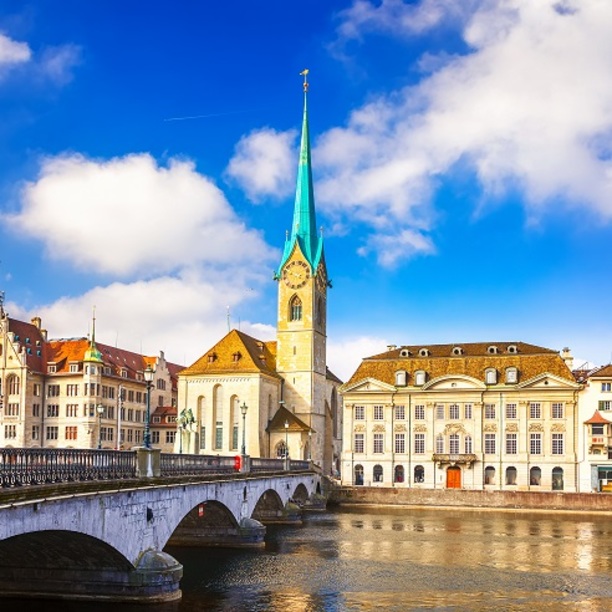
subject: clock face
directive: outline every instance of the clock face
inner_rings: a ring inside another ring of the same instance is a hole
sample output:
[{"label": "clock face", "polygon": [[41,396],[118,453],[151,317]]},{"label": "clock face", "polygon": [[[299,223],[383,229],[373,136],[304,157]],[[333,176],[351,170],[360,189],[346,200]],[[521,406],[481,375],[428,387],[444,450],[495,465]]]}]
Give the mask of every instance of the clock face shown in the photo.
[{"label": "clock face", "polygon": [[293,289],[298,289],[304,286],[310,277],[310,271],[307,263],[303,261],[293,261],[284,268],[282,275],[283,279],[287,286]]}]

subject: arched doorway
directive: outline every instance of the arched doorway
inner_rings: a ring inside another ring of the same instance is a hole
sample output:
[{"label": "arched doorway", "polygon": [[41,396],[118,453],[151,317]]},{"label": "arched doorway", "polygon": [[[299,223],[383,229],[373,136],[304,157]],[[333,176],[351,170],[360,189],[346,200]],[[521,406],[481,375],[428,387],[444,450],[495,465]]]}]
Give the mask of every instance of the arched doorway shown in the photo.
[{"label": "arched doorway", "polygon": [[354,481],[355,485],[363,485],[364,483],[364,470],[362,465],[356,465],[354,469]]},{"label": "arched doorway", "polygon": [[560,467],[555,467],[552,471],[552,490],[564,490],[563,473],[563,469]]},{"label": "arched doorway", "polygon": [[450,466],[446,472],[446,488],[448,489],[461,488],[461,468],[457,466]]}]

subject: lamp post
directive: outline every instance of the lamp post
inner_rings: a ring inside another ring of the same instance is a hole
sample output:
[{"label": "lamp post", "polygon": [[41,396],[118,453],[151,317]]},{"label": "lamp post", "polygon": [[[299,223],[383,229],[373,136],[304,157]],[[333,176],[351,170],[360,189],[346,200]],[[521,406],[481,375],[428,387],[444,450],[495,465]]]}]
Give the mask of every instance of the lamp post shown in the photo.
[{"label": "lamp post", "polygon": [[151,392],[153,377],[154,379],[154,372],[149,363],[143,373],[146,384],[147,395],[146,396],[146,416],[144,436],[144,447],[147,449],[151,449],[150,414]]},{"label": "lamp post", "polygon": [[102,422],[102,416],[104,412],[104,406],[100,404],[96,406],[96,410],[98,415],[98,443],[97,448],[100,449],[102,448],[102,438],[101,434]]},{"label": "lamp post", "polygon": [[244,401],[240,409],[242,416],[243,425],[242,432],[242,445],[241,452],[242,456],[246,456],[246,445],[245,430],[246,432],[245,424],[246,416],[248,409],[248,407]]},{"label": "lamp post", "polygon": [[286,420],[284,424],[285,430],[285,458],[289,458],[288,438],[288,432],[289,424],[287,420]]}]

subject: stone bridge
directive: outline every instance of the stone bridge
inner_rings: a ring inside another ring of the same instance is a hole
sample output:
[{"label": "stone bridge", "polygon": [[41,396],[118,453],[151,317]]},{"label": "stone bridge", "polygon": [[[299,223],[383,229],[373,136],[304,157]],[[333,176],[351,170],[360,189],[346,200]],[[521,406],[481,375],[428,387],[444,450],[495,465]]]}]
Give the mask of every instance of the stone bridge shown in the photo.
[{"label": "stone bridge", "polygon": [[264,523],[299,521],[302,506],[321,504],[320,476],[314,469],[293,472],[210,474],[68,484],[57,486],[44,485],[3,490],[0,494],[0,595],[6,597],[27,597],[159,602],[179,599],[182,565],[163,550],[168,543],[186,545],[263,546]]}]

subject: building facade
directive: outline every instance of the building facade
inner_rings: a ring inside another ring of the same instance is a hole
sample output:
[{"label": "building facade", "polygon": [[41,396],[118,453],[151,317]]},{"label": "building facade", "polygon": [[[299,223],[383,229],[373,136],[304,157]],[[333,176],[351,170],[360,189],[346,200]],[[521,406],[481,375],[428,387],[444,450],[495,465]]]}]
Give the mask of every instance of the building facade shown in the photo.
[{"label": "building facade", "polygon": [[[177,392],[177,372],[183,367],[166,361],[162,352],[158,357],[150,357],[95,342],[95,331],[91,339],[79,338],[49,340],[39,317],[28,323],[11,318],[0,302],[0,447],[81,448],[125,449],[142,445],[146,419],[147,386],[143,374],[147,367],[154,369],[154,377],[150,391],[151,412],[162,406],[176,406]],[[170,437],[174,440],[175,431]]]},{"label": "building facade", "polygon": [[521,342],[390,347],[387,352],[364,359],[349,381],[340,388],[344,398],[344,448],[342,458],[342,482],[349,485],[506,490],[556,490],[575,491],[579,489],[577,443],[580,428],[577,404],[581,384],[576,382],[566,360],[558,352]]},{"label": "building facade", "polygon": [[327,294],[329,287],[322,237],[317,231],[311,165],[307,101],[307,85],[305,81],[303,119],[292,229],[287,238],[275,278],[278,283],[277,341],[264,342],[235,329],[179,375],[179,421],[184,418],[179,430],[179,442],[190,452],[238,454],[245,445],[247,454],[258,457],[288,457],[313,460],[329,474],[338,472],[341,447],[341,401],[337,391],[341,381],[330,372],[326,365],[327,318]]}]

